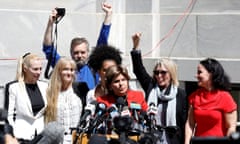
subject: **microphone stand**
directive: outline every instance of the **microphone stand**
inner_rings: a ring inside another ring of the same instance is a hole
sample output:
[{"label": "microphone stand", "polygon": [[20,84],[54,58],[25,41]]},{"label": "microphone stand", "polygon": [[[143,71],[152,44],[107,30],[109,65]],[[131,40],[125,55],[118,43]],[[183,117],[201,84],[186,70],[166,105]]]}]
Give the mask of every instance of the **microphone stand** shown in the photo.
[{"label": "microphone stand", "polygon": [[126,132],[121,132],[119,135],[119,140],[120,144],[126,144],[126,141],[127,137]]}]

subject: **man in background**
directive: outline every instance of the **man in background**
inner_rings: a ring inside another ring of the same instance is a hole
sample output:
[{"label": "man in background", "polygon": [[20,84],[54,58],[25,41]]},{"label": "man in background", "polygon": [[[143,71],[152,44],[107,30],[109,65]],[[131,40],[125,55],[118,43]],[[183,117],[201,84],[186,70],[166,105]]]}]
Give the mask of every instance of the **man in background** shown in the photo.
[{"label": "man in background", "polygon": [[[88,65],[87,62],[89,54],[89,43],[86,38],[83,38],[77,37],[72,39],[71,43],[70,52],[72,59],[76,62],[77,66],[76,79],[77,82],[86,82],[89,88],[89,89],[93,89],[98,82],[99,82],[99,78],[97,74],[94,72],[92,70]],[[56,51],[53,44],[52,34],[53,30],[53,25],[59,17],[59,16],[56,9],[54,9],[51,14],[49,18],[43,41],[43,51],[49,61],[50,57],[52,60],[50,65],[54,67],[57,61],[59,60],[60,56]],[[108,39],[111,26],[112,9],[111,5],[105,2],[103,3],[102,4],[102,8],[105,13],[105,16],[103,24],[101,28],[100,34],[97,42],[97,46],[102,45],[106,45]]]}]

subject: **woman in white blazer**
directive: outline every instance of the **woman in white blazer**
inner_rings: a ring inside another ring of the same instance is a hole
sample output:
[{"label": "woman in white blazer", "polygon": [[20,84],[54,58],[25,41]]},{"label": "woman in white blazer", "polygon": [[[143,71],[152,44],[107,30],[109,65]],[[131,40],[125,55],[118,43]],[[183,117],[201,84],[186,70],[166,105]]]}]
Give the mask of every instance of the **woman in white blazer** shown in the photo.
[{"label": "woman in white blazer", "polygon": [[38,80],[41,74],[42,66],[42,61],[40,57],[34,54],[28,53],[19,59],[17,71],[16,81],[9,84],[8,89],[8,96],[9,100],[8,107],[8,119],[9,123],[13,126],[14,132],[15,137],[20,141],[29,141],[33,139],[37,134],[41,133],[44,127],[44,119],[43,115],[47,104],[46,95],[47,83]]}]

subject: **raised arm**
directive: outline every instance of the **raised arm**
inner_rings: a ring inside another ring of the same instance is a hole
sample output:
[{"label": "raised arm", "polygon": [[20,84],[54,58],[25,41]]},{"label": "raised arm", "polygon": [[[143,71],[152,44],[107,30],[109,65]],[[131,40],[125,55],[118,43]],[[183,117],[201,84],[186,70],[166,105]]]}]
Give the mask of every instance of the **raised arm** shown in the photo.
[{"label": "raised arm", "polygon": [[141,35],[141,33],[135,33],[132,37],[133,44],[133,48],[131,52],[132,63],[133,67],[133,71],[145,92],[146,94],[147,92],[147,90],[149,85],[152,80],[152,78],[147,72],[143,64],[142,59],[141,52],[139,48],[139,44]]},{"label": "raised arm", "polygon": [[102,4],[102,10],[105,12],[105,16],[104,21],[101,28],[99,36],[97,43],[97,46],[101,45],[105,45],[108,44],[108,39],[110,31],[111,26],[112,14],[112,6],[109,4],[105,2],[103,3]]},{"label": "raised arm", "polygon": [[53,26],[55,22],[57,17],[57,13],[56,9],[53,9],[49,17],[49,18],[45,32],[43,40],[43,53],[44,51],[46,58],[49,60],[52,56],[52,58],[55,57],[55,59],[52,59],[52,61],[51,65],[54,67],[56,63],[60,57],[58,53],[56,53],[56,51],[53,45],[53,41],[52,37],[53,29],[54,26]]},{"label": "raised arm", "polygon": [[105,14],[104,23],[103,21],[104,25],[111,25],[112,15],[112,6],[109,4],[105,2],[103,3],[102,4],[102,9],[105,13]]},{"label": "raised arm", "polygon": [[43,41],[43,45],[48,45],[46,46],[52,45],[52,39],[53,25],[55,23],[57,15],[57,11],[54,9],[53,9],[49,17],[49,18],[45,32]]},{"label": "raised arm", "polygon": [[141,33],[138,32],[136,33],[132,36],[133,46],[133,50],[139,50],[139,42],[140,44]]}]

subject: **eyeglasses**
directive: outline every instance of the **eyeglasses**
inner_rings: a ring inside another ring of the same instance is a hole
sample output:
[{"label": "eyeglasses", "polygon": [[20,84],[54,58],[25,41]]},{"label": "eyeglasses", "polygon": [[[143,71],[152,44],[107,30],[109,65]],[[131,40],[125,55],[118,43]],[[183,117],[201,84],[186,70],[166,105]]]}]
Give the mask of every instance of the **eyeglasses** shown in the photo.
[{"label": "eyeglasses", "polygon": [[154,75],[160,75],[158,74],[164,75],[168,73],[168,71],[165,71],[155,70],[153,71]]}]

